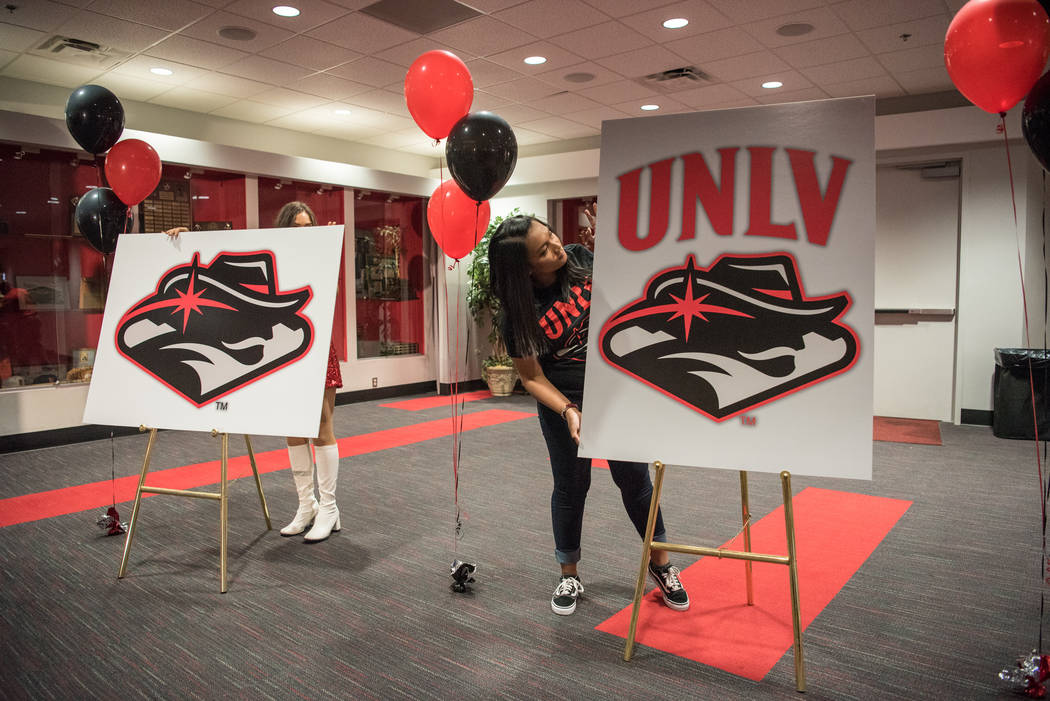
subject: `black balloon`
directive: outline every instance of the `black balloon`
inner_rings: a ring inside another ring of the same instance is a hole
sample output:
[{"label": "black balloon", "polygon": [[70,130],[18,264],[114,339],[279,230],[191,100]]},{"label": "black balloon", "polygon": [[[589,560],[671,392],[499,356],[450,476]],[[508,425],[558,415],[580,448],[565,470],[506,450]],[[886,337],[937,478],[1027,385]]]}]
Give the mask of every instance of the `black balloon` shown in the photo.
[{"label": "black balloon", "polygon": [[76,222],[80,231],[94,248],[104,254],[112,253],[116,247],[118,236],[126,230],[129,209],[110,188],[99,187],[88,191],[77,203],[75,214]]},{"label": "black balloon", "polygon": [[1025,101],[1022,116],[1022,132],[1032,152],[1046,170],[1050,171],[1050,72],[1042,76],[1031,89]]},{"label": "black balloon", "polygon": [[517,157],[517,145],[516,138],[509,124],[498,115],[485,111],[467,114],[454,124],[446,140],[446,156],[451,176],[469,198],[479,203],[488,200],[502,188],[513,173]]},{"label": "black balloon", "polygon": [[123,107],[115,95],[107,89],[97,85],[83,85],[74,90],[67,102],[65,109],[66,122],[68,130],[80,146],[90,153],[97,154],[105,152],[117,142],[123,130],[125,118]]}]

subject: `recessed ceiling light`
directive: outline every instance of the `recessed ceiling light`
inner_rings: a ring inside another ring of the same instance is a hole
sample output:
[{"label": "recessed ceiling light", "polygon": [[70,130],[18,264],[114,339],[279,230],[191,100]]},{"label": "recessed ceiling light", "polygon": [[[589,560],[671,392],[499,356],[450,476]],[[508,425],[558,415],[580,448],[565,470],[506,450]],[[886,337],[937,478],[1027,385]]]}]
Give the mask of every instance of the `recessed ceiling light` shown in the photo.
[{"label": "recessed ceiling light", "polygon": [[773,89],[782,87],[783,83],[781,81],[777,81],[769,81],[762,83],[761,87],[767,89]]},{"label": "recessed ceiling light", "polygon": [[778,35],[789,37],[801,36],[809,33],[815,29],[813,25],[806,23],[789,23],[779,27],[775,30]]},{"label": "recessed ceiling light", "polygon": [[690,22],[684,18],[673,18],[664,21],[663,24],[664,27],[670,29],[676,29],[684,27]]},{"label": "recessed ceiling light", "polygon": [[525,58],[524,61],[526,64],[533,65],[537,65],[545,63],[547,60],[547,58],[542,56],[531,56]]},{"label": "recessed ceiling light", "polygon": [[658,110],[661,106],[654,104],[645,104],[640,107],[641,110],[649,111]]},{"label": "recessed ceiling light", "polygon": [[168,76],[173,75],[173,71],[169,69],[161,67],[154,67],[150,69],[150,72],[156,75],[164,76]]},{"label": "recessed ceiling light", "polygon": [[300,10],[294,7],[283,5],[272,7],[272,12],[278,16],[287,17],[295,17],[300,14]]},{"label": "recessed ceiling light", "polygon": [[335,109],[333,114],[342,115],[347,115],[351,114],[351,110],[347,109]]}]

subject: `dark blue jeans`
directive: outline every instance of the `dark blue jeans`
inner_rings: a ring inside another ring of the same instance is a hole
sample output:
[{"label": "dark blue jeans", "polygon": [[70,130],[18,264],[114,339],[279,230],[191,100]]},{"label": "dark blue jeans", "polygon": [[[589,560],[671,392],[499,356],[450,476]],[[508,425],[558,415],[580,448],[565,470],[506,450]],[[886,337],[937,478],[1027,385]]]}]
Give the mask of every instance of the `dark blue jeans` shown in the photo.
[{"label": "dark blue jeans", "polygon": [[[591,480],[591,459],[577,456],[578,447],[569,432],[566,422],[556,413],[537,402],[541,429],[549,451],[554,484],[551,500],[552,523],[558,562],[562,564],[577,563],[580,559],[580,545],[585,501]],[[644,537],[652,495],[652,485],[647,464],[609,460],[610,472],[615,483],[620,490],[624,506],[639,535]],[[666,542],[662,513],[658,512],[654,533],[654,541]],[[569,397],[580,404],[580,397]]]}]

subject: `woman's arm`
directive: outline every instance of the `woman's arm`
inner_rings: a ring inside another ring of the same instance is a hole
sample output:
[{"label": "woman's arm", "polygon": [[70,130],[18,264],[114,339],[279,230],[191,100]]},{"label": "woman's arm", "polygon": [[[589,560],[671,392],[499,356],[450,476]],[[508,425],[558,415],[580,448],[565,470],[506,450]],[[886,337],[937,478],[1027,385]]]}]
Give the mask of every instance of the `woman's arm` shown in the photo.
[{"label": "woman's arm", "polygon": [[523,358],[513,358],[514,367],[520,376],[524,389],[539,402],[553,411],[562,415],[568,426],[570,434],[578,445],[581,420],[581,413],[578,407],[570,406],[571,402],[546,377],[535,355]]}]

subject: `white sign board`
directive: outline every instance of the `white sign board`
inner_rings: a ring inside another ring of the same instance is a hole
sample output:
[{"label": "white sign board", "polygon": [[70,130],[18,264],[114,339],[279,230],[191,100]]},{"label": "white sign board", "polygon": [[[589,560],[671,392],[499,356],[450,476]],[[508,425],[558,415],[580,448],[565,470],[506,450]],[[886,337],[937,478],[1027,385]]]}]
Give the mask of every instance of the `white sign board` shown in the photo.
[{"label": "white sign board", "polygon": [[646,462],[834,477],[871,479],[873,369],[872,365],[875,207],[874,98],[864,97],[604,122],[602,130],[598,227],[585,384],[581,455]]},{"label": "white sign board", "polygon": [[319,427],[343,235],[343,225],[233,231],[186,232],[173,241],[163,234],[123,235],[119,238],[84,418],[89,423],[237,433],[314,437]]}]

